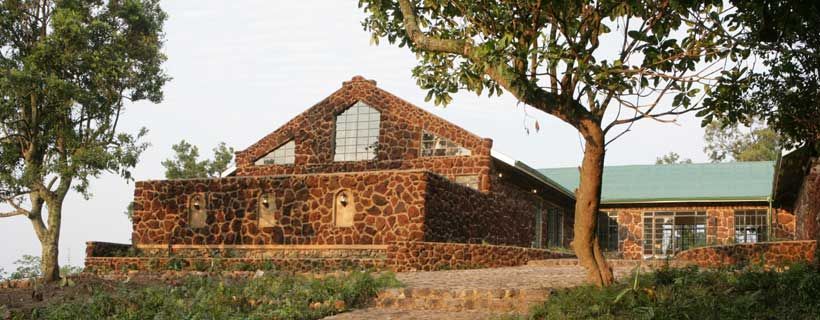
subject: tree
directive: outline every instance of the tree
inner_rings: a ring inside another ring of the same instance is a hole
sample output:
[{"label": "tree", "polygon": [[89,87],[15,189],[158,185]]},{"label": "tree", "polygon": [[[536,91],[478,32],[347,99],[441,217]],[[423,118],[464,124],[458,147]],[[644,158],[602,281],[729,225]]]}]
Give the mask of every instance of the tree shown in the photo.
[{"label": "tree", "polygon": [[11,274],[10,279],[15,279],[36,278],[42,276],[41,259],[40,257],[29,255],[24,255],[13,263],[16,265],[16,270]]},{"label": "tree", "polygon": [[419,64],[412,70],[419,86],[428,91],[427,100],[433,99],[437,105],[451,103],[451,94],[461,90],[492,95],[507,91],[520,102],[558,118],[577,129],[585,141],[579,188],[576,192],[575,222],[573,248],[581,263],[587,270],[587,280],[599,286],[612,283],[612,272],[605,260],[596,238],[596,216],[600,202],[601,182],[606,146],[629,130],[634,122],[643,119],[671,122],[677,115],[699,109],[699,92],[710,87],[712,73],[721,69],[726,57],[739,58],[746,54],[732,49],[731,38],[717,36],[731,31],[723,27],[725,14],[721,1],[659,1],[525,0],[518,1],[416,0],[360,0],[359,4],[368,15],[363,22],[363,27],[372,34],[374,42],[384,39],[401,47],[407,46],[417,56]]},{"label": "tree", "polygon": [[724,72],[711,96],[704,101],[709,108],[703,123],[708,124],[714,119],[726,125],[749,124],[749,119],[760,118],[779,134],[782,144],[786,147],[795,148],[805,146],[814,147],[816,151],[820,151],[820,110],[820,2],[796,0],[774,0],[744,1],[734,0],[738,10],[731,18],[745,27],[737,42],[738,46],[753,51],[763,67],[754,68],[738,66]]},{"label": "tree", "polygon": [[674,152],[671,152],[667,154],[657,158],[655,164],[691,164],[692,160],[688,158],[684,159],[681,160],[681,159],[680,155]]},{"label": "tree", "polygon": [[212,178],[217,177],[228,168],[233,158],[234,149],[227,147],[225,143],[221,142],[217,147],[213,149],[214,155],[213,160],[205,160],[199,161],[199,154],[198,147],[192,145],[184,140],[182,140],[177,144],[173,145],[172,148],[175,152],[174,159],[167,159],[161,163],[166,170],[165,176],[168,179]]},{"label": "tree", "polygon": [[145,100],[157,103],[163,99],[162,87],[169,78],[160,67],[166,58],[161,52],[163,41],[162,27],[167,15],[159,8],[158,0],[139,0],[117,1],[39,0],[35,1],[8,0],[0,2],[0,132],[0,200],[13,209],[0,217],[23,216],[29,219],[42,247],[42,275],[47,282],[59,279],[58,251],[63,201],[72,188],[88,199],[90,180],[104,172],[115,172],[127,179],[147,145],[139,141],[147,132],[144,128],[135,134],[120,132],[118,124],[126,103]]},{"label": "tree", "polygon": [[780,152],[779,140],[776,132],[770,128],[764,126],[748,127],[749,133],[742,133],[739,125],[727,125],[717,121],[713,121],[706,126],[704,138],[706,143],[704,150],[712,162],[719,162],[730,160],[743,162],[750,161],[772,161],[776,160]]}]

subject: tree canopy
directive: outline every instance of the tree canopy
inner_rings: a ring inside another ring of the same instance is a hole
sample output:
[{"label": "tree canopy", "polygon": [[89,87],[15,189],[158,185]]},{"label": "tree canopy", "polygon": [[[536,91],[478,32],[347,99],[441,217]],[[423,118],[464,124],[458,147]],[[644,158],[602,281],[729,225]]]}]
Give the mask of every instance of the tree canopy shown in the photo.
[{"label": "tree canopy", "polygon": [[573,246],[592,283],[603,285],[612,283],[611,271],[605,261],[594,232],[600,199],[601,179],[606,146],[631,129],[634,122],[643,119],[670,122],[683,113],[701,109],[699,94],[710,90],[714,83],[713,74],[722,70],[731,60],[748,57],[748,50],[734,46],[730,34],[738,30],[726,20],[727,12],[721,0],[699,1],[636,1],[546,0],[495,1],[477,0],[359,0],[367,15],[362,24],[377,43],[382,39],[410,50],[417,55],[418,65],[411,71],[420,87],[428,91],[427,98],[439,105],[451,103],[452,94],[461,90],[490,95],[508,92],[520,102],[558,118],[577,129],[585,141],[580,184],[576,194],[575,222]]},{"label": "tree canopy", "polygon": [[738,36],[737,46],[747,48],[755,54],[757,65],[737,66],[722,73],[719,84],[706,101],[708,108],[704,124],[708,124],[713,119],[732,125],[739,123],[749,125],[753,115],[764,120],[781,136],[782,144],[787,147],[810,145],[820,148],[820,72],[820,2],[797,0],[776,0],[742,1],[731,1],[738,8],[731,18],[746,27]]},{"label": "tree canopy", "polygon": [[704,151],[712,162],[733,161],[775,161],[780,153],[780,146],[778,134],[772,129],[766,126],[753,123],[751,128],[740,125],[726,125],[714,120],[706,126],[704,137],[706,144]]},{"label": "tree canopy", "polygon": [[[14,209],[0,217],[25,216],[30,220],[43,249],[43,274],[47,281],[59,278],[57,258],[63,200],[72,187],[87,197],[90,180],[104,172],[115,172],[128,180],[139,156],[148,145],[139,141],[148,131],[129,133],[120,131],[119,124],[125,105],[131,102],[145,100],[157,103],[163,99],[162,86],[170,79],[160,67],[167,57],[160,51],[164,42],[162,30],[166,15],[155,0],[104,1],[52,0],[5,0],[0,3],[0,130],[0,200]],[[47,221],[43,217],[43,209],[47,210]]]},{"label": "tree canopy", "polygon": [[655,164],[691,164],[692,162],[691,158],[681,159],[681,157],[678,153],[674,152],[669,152],[669,153],[660,157],[656,158],[656,160]]},{"label": "tree canopy", "polygon": [[213,149],[214,155],[212,159],[199,160],[199,152],[198,148],[183,140],[171,147],[175,153],[174,158],[165,160],[161,163],[165,169],[165,177],[168,179],[210,178],[218,176],[227,169],[233,159],[234,149],[227,147],[223,141],[217,147]]}]

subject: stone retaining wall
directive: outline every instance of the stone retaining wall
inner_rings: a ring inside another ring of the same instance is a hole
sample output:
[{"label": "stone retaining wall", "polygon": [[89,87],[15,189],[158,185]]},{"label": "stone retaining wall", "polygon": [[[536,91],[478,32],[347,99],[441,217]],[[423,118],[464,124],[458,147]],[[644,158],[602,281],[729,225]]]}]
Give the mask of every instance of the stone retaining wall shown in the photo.
[{"label": "stone retaining wall", "polygon": [[571,254],[559,253],[541,249],[507,246],[500,246],[476,244],[422,242],[399,242],[389,243],[387,254],[388,266],[396,272],[425,270],[423,271],[450,269],[470,269],[503,267],[524,265],[530,260],[549,259],[575,257]]},{"label": "stone retaining wall", "polygon": [[[158,246],[140,246],[132,249],[129,245],[87,242],[86,271],[99,273],[121,272],[131,270],[157,271],[162,270],[188,270],[203,271],[226,270],[283,270],[301,272],[319,272],[352,269],[388,269],[398,272],[402,271],[487,268],[524,265],[531,260],[552,259],[574,257],[570,254],[553,252],[541,249],[475,244],[416,242],[399,241],[385,246],[297,246],[195,246],[178,245],[165,248]],[[131,256],[113,256],[112,253],[127,253]],[[117,248],[117,251],[105,251],[100,248]]]},{"label": "stone retaining wall", "polygon": [[712,267],[735,266],[750,264],[761,265],[765,267],[775,267],[797,262],[813,262],[816,243],[815,241],[784,241],[782,242],[772,242],[703,247],[682,251],[675,256],[675,260],[687,264],[694,264],[703,267]]}]

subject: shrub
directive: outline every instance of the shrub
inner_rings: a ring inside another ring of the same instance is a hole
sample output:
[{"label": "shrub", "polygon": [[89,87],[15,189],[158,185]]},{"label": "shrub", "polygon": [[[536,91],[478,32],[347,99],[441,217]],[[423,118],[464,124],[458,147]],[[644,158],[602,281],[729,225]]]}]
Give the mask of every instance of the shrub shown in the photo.
[{"label": "shrub", "polygon": [[13,279],[36,278],[41,276],[41,261],[40,257],[36,256],[28,255],[24,255],[19,259],[14,262],[17,267],[15,271],[11,274],[10,278]]},{"label": "shrub", "polygon": [[243,280],[222,278],[189,277],[180,285],[153,285],[135,289],[124,285],[111,292],[98,291],[87,300],[54,304],[34,311],[29,318],[40,319],[317,319],[364,305],[383,288],[400,285],[392,274],[375,275],[368,273],[354,272],[347,275],[319,279],[283,274],[269,274],[258,278]]},{"label": "shrub", "polygon": [[798,264],[785,269],[780,272],[755,268],[701,271],[696,268],[674,269],[665,268],[652,273],[633,277],[630,281],[605,288],[587,286],[561,290],[551,296],[548,301],[532,309],[532,318],[537,319],[748,319],[820,319],[820,301],[816,297],[820,296],[820,274],[805,265]]}]

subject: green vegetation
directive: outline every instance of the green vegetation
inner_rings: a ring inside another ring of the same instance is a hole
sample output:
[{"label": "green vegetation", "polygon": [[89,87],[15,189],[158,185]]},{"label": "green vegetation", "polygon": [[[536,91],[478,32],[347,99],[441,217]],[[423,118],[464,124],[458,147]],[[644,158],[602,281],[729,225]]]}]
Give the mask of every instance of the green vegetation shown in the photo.
[{"label": "green vegetation", "polygon": [[280,273],[247,280],[189,277],[177,285],[149,285],[138,287],[123,285],[111,291],[97,291],[89,297],[33,310],[30,314],[14,314],[11,319],[316,319],[362,306],[385,287],[398,286],[398,282],[392,274],[373,275],[369,273],[354,272],[343,276],[330,276],[319,279]]},{"label": "green vegetation", "polygon": [[820,318],[820,300],[816,299],[820,294],[820,273],[803,264],[792,266],[778,272],[753,268],[741,270],[728,270],[708,271],[695,268],[677,269],[664,269],[632,278],[627,282],[604,288],[588,286],[560,290],[542,305],[533,308],[531,318],[536,319],[815,319]]},{"label": "green vegetation", "polygon": [[199,160],[199,148],[182,139],[179,143],[172,146],[174,153],[174,159],[166,159],[161,163],[165,169],[165,178],[171,179],[210,178],[217,177],[228,168],[233,158],[234,149],[227,147],[225,143],[221,142],[217,147],[213,149],[214,155],[214,159]]}]

